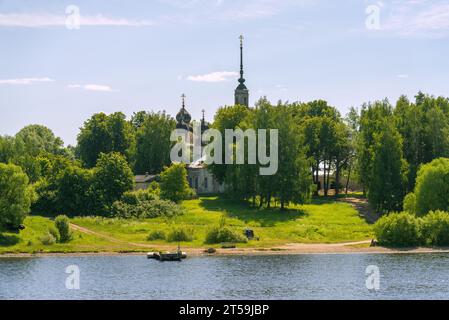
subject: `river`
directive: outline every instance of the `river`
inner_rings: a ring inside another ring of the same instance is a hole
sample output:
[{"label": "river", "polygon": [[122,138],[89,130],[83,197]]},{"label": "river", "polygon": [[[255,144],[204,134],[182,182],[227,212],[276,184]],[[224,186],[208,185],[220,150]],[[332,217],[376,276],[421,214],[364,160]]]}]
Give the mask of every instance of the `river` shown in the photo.
[{"label": "river", "polygon": [[[181,262],[161,262],[147,259],[143,256],[93,256],[17,258],[0,258],[0,299],[449,299],[449,254],[326,254],[247,256],[225,256],[191,257]],[[372,281],[378,270],[379,282]]]}]

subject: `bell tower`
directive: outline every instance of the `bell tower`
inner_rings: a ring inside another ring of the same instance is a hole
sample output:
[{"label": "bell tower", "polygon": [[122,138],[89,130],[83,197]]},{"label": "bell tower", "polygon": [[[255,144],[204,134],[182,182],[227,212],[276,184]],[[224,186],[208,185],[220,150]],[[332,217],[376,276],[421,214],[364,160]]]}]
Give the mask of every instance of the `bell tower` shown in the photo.
[{"label": "bell tower", "polygon": [[245,80],[243,76],[244,72],[243,69],[243,35],[240,35],[239,40],[240,38],[240,76],[239,81],[238,79],[239,84],[235,90],[235,104],[242,105],[248,107],[249,105],[249,92],[247,88],[244,84]]}]

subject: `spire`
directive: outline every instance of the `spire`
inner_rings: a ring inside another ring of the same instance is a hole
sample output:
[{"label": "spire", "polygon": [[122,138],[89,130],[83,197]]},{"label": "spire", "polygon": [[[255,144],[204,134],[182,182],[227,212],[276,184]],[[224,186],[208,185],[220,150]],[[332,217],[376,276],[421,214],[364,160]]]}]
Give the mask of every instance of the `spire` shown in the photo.
[{"label": "spire", "polygon": [[185,100],[186,96],[184,93],[181,95],[182,101],[182,109],[185,109]]},{"label": "spire", "polygon": [[240,38],[240,77],[238,81],[242,84],[246,81],[245,80],[243,77],[244,72],[243,69],[243,35],[240,35],[239,40]]},{"label": "spire", "polygon": [[245,80],[243,76],[244,75],[243,66],[243,35],[240,35],[239,40],[240,38],[240,77],[238,80],[239,84],[235,90],[234,96],[235,100],[235,104],[246,106],[250,105],[249,104],[249,93],[247,88],[245,84]]}]

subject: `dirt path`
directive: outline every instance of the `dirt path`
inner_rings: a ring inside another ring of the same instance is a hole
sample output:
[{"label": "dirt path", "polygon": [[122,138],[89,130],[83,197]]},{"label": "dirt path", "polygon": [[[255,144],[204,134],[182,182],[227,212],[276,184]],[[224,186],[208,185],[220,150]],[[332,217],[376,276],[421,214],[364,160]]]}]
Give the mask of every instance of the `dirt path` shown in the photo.
[{"label": "dirt path", "polygon": [[[156,246],[158,250],[173,250],[177,245],[159,245],[155,246],[154,244],[149,244],[130,242],[118,239],[110,236],[106,234],[102,233],[71,223],[70,222],[70,227],[74,230],[87,234],[93,235],[97,237],[102,238],[114,243],[127,245],[139,248],[145,248],[154,250]],[[204,249],[198,248],[192,248],[191,251],[204,251]]]},{"label": "dirt path", "polygon": [[359,212],[359,216],[365,219],[369,224],[373,224],[377,221],[379,217],[377,213],[371,208],[367,200],[367,199],[358,198],[352,197],[348,197],[346,198],[342,198],[338,199],[338,201],[345,202],[350,204]]},{"label": "dirt path", "polygon": [[[392,249],[381,247],[369,247],[370,240],[339,243],[289,243],[269,248],[237,248],[225,249],[217,248],[215,254],[220,255],[268,255],[291,254],[319,254],[330,253],[334,254],[353,253],[414,253],[437,252],[449,252],[449,248],[416,248]],[[138,248],[151,250],[175,250],[177,245],[159,245],[130,242],[124,241],[96,231],[71,223],[70,225],[73,230],[99,237],[115,243],[124,244]],[[206,248],[194,248],[184,247],[182,251],[186,251],[190,256],[208,255],[205,251]],[[102,252],[97,255],[120,254],[116,252]],[[143,254],[141,253],[131,253],[134,254]]]}]

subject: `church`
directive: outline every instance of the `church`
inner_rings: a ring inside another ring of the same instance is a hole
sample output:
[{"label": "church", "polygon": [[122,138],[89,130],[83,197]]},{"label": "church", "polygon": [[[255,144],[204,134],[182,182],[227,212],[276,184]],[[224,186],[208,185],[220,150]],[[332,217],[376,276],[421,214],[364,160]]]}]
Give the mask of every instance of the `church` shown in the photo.
[{"label": "church", "polygon": [[[191,163],[187,166],[188,176],[188,180],[190,187],[194,189],[197,194],[218,193],[224,193],[224,185],[219,183],[208,170],[203,158],[202,158]],[[240,76],[238,80],[239,83],[234,93],[234,103],[249,107],[249,92],[245,84],[243,68],[243,36],[240,36]],[[192,119],[190,114],[187,110],[185,104],[185,96],[183,93],[182,98],[182,105],[180,110],[176,116],[177,125],[176,126],[177,129],[186,129],[191,135],[192,129]],[[204,110],[202,110],[203,114],[201,121],[201,132],[203,132],[209,128],[204,116]]]}]

